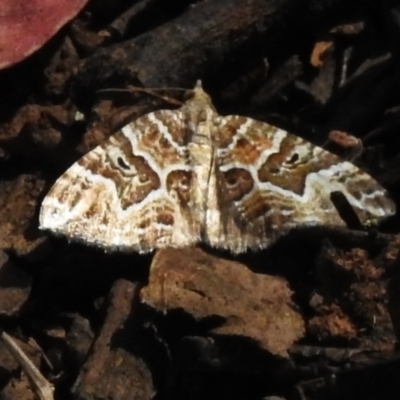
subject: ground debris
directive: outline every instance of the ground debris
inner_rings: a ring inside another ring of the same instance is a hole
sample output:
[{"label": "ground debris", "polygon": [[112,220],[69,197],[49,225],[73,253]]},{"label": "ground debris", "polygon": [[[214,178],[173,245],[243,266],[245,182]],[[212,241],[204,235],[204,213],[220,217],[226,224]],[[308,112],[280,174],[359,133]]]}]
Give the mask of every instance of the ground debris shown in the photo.
[{"label": "ground debris", "polygon": [[303,320],[294,308],[287,282],[282,278],[253,273],[242,264],[212,256],[198,249],[164,250],[158,252],[153,261],[150,271],[149,284],[141,292],[142,301],[160,311],[166,313],[179,309],[187,313],[198,321],[214,318],[220,321],[211,329],[209,333],[218,335],[241,336],[252,339],[264,349],[275,355],[286,356],[288,348],[297,340],[301,339],[303,332]]}]

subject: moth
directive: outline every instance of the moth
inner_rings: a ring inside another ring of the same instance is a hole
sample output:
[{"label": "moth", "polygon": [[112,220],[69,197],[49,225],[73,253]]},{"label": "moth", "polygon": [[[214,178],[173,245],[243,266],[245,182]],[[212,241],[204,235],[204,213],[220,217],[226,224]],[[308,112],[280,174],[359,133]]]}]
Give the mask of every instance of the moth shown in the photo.
[{"label": "moth", "polygon": [[200,243],[237,253],[265,248],[280,235],[295,227],[316,225],[345,226],[330,198],[330,193],[338,191],[344,195],[362,223],[379,220],[395,213],[395,206],[385,190],[370,176],[352,164],[327,151],[281,129],[247,117],[235,115],[222,116],[217,113],[209,97],[198,82],[183,106],[175,110],[159,110],[145,115],[126,125],[117,133],[73,164],[55,183],[43,201],[40,213],[40,227],[75,240],[109,249],[129,250],[144,253],[158,248],[191,246]]}]

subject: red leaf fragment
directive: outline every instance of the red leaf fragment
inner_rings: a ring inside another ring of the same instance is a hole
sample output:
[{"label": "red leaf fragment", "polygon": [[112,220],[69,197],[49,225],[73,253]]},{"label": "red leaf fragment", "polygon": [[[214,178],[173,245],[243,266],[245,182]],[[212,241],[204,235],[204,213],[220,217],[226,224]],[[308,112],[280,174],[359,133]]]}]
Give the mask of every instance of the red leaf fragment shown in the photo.
[{"label": "red leaf fragment", "polygon": [[4,69],[21,61],[41,47],[63,26],[77,15],[87,2],[89,0],[32,0],[28,1],[20,0],[0,0],[0,69]]}]

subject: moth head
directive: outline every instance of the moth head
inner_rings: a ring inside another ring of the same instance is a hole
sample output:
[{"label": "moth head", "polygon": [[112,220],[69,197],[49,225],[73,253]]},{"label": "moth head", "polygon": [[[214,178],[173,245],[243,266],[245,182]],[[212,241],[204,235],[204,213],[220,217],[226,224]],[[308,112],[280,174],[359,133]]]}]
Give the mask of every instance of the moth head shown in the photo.
[{"label": "moth head", "polygon": [[189,107],[190,104],[194,104],[198,107],[204,107],[202,108],[209,107],[214,108],[210,97],[203,89],[201,80],[197,80],[196,84],[194,88],[186,92],[184,98],[185,96],[186,103]]}]

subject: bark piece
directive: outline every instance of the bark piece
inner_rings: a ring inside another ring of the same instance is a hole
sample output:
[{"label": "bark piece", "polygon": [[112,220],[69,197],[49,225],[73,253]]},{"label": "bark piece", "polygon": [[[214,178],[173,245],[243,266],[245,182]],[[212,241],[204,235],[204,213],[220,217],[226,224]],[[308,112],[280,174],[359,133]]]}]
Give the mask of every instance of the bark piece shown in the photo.
[{"label": "bark piece", "polygon": [[167,311],[182,309],[199,321],[212,317],[218,317],[225,322],[211,330],[213,334],[242,336],[253,339],[264,349],[275,355],[286,356],[289,347],[303,335],[303,321],[301,317],[294,309],[288,284],[283,278],[253,273],[240,263],[226,260],[210,255],[199,249],[184,249],[182,250],[160,250],[154,257],[150,272],[149,284],[141,292],[142,301],[158,310]]},{"label": "bark piece", "polygon": [[[130,332],[123,329],[132,310],[132,306],[137,294],[137,285],[122,279],[116,282],[112,288],[106,320],[98,337],[93,346],[91,354],[82,369],[75,387],[75,395],[81,399],[107,399],[120,400],[127,399],[148,400],[154,397],[155,392],[150,371],[143,359],[135,354],[141,344],[140,339]],[[136,350],[127,351],[127,344]]]},{"label": "bark piece", "polygon": [[6,181],[0,182],[0,249],[11,250],[15,251],[20,256],[26,255],[34,250],[37,246],[45,240],[44,236],[37,233],[32,224],[33,218],[35,216],[38,198],[44,186],[44,182],[33,175],[22,175],[12,181]]},{"label": "bark piece", "polygon": [[313,302],[318,315],[310,320],[309,325],[310,332],[321,340],[328,343],[334,340],[340,340],[352,344],[356,343],[360,346],[375,351],[393,351],[396,341],[396,336],[387,305],[389,301],[386,281],[384,277],[385,270],[382,266],[380,261],[372,258],[365,249],[355,248],[348,251],[340,251],[328,245],[322,249],[317,265],[317,274],[319,281],[317,292],[321,297],[319,302]]},{"label": "bark piece", "polygon": [[22,107],[17,111],[9,122],[0,125],[0,142],[3,147],[15,156],[26,157],[33,159],[46,155],[51,155],[55,148],[60,142],[62,138],[62,131],[72,124],[73,120],[73,112],[64,105],[44,106],[31,104]]},{"label": "bark piece", "polygon": [[[234,76],[233,65],[240,65],[244,68],[250,68],[261,59],[268,57],[268,52],[277,46],[282,52],[286,43],[292,45],[294,31],[310,26],[309,20],[316,11],[310,7],[306,7],[303,2],[286,0],[273,1],[253,0],[244,2],[240,0],[222,0],[218,2],[204,1],[195,4],[179,17],[170,22],[127,42],[99,50],[91,57],[86,60],[75,81],[74,96],[78,102],[90,102],[95,91],[102,87],[123,86],[128,83],[141,84],[147,87],[178,86],[192,87],[197,78],[204,79],[225,68]],[[321,20],[336,5],[343,1],[331,1],[318,9],[318,16]]]},{"label": "bark piece", "polygon": [[75,358],[78,363],[81,363],[85,359],[94,339],[94,335],[90,326],[89,321],[85,318],[77,314],[74,318],[70,328],[67,335],[66,339],[68,346],[73,353]]},{"label": "bark piece", "polygon": [[17,314],[29,296],[31,289],[32,280],[30,276],[24,272],[24,271],[8,260],[8,256],[4,253],[0,251],[0,315],[5,315],[9,316]]}]

